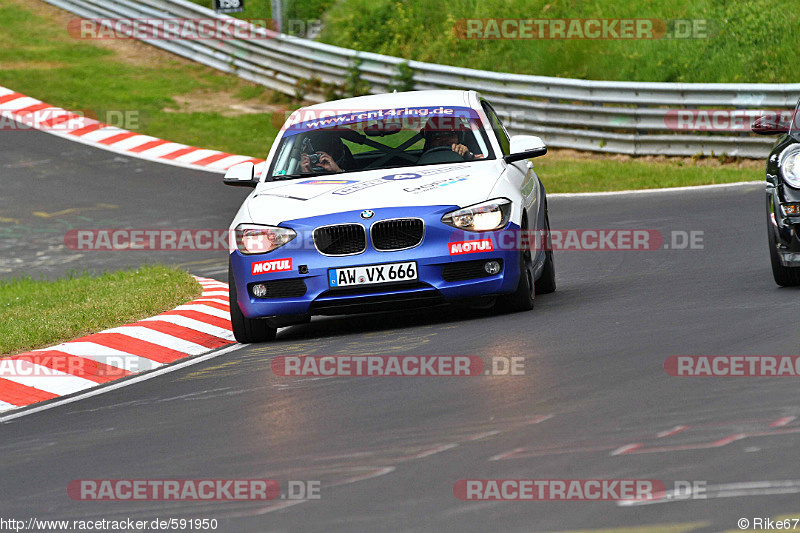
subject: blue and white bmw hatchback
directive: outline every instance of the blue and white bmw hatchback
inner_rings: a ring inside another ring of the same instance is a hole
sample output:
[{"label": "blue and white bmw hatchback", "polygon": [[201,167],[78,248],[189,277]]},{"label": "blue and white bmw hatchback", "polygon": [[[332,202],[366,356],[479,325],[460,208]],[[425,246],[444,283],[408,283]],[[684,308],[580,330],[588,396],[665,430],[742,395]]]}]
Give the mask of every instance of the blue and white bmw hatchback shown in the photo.
[{"label": "blue and white bmw hatchback", "polygon": [[547,152],[539,137],[522,135],[510,137],[490,104],[475,91],[421,91],[367,96],[319,104],[297,110],[287,120],[273,144],[260,177],[255,176],[252,162],[230,168],[224,183],[254,187],[233,220],[229,275],[231,316],[234,335],[241,342],[257,342],[274,339],[278,327],[309,321],[312,315],[344,314],[452,303],[460,301],[494,304],[503,310],[531,310],[535,294],[555,291],[555,275],[552,252],[547,246],[532,245],[519,235],[547,234],[549,227],[545,190],[530,160]]}]

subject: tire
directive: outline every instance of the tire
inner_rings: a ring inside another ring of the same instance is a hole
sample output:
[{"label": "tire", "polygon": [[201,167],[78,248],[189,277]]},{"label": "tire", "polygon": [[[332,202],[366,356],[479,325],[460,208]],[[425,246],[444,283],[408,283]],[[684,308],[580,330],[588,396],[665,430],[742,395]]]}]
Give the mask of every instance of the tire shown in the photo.
[{"label": "tire", "polygon": [[539,279],[535,283],[535,293],[536,295],[553,293],[556,289],[555,269],[554,266],[552,246],[549,236],[550,228],[548,213],[545,213],[545,224],[547,239],[547,244],[550,249],[545,252],[545,263]]},{"label": "tire", "polygon": [[767,225],[768,233],[768,238],[770,253],[770,258],[774,280],[780,286],[787,287],[800,285],[800,267],[785,267],[781,265],[777,249],[777,243],[775,237],[771,219],[769,217],[769,210],[768,213]]},{"label": "tire", "polygon": [[[520,275],[515,292],[498,297],[496,305],[496,309],[502,312],[511,312],[530,311],[534,307],[535,289],[535,284],[533,278],[531,253],[530,250],[524,251],[519,251]],[[522,232],[527,229],[527,224],[523,222]]]},{"label": "tire", "polygon": [[238,304],[237,291],[235,281],[230,264],[229,265],[228,280],[229,290],[230,313],[233,333],[236,340],[241,343],[256,343],[274,340],[277,332],[277,328],[269,327],[264,319],[250,319],[244,316]]}]

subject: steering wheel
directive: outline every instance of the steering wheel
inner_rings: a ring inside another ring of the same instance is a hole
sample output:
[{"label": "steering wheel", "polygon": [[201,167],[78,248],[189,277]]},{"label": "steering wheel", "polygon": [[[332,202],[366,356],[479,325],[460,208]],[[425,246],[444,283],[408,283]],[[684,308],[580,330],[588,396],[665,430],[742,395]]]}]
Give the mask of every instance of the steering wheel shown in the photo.
[{"label": "steering wheel", "polygon": [[449,146],[436,146],[425,151],[426,154],[436,152],[449,151],[453,151],[451,147]]},{"label": "steering wheel", "polygon": [[[444,155],[444,152],[449,152],[459,160],[455,161],[437,161],[442,163],[449,162],[461,162],[466,161],[464,157],[454,151],[448,146],[437,146],[427,150],[422,154],[417,162],[418,163],[426,161],[432,158],[428,156],[438,153]],[[436,159],[434,155],[433,159]]]}]

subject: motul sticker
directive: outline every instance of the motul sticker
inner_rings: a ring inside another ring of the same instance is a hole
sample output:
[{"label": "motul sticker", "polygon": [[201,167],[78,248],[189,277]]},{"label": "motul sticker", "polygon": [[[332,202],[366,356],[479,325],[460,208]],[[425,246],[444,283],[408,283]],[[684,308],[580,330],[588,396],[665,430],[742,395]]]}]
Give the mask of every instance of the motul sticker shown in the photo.
[{"label": "motul sticker", "polygon": [[292,271],[292,261],[291,257],[286,259],[278,259],[274,260],[257,262],[252,264],[252,274],[255,275],[275,272]]},{"label": "motul sticker", "polygon": [[493,251],[492,239],[483,239],[481,240],[455,242],[449,243],[449,251],[450,255],[457,255],[469,253],[486,252]]}]

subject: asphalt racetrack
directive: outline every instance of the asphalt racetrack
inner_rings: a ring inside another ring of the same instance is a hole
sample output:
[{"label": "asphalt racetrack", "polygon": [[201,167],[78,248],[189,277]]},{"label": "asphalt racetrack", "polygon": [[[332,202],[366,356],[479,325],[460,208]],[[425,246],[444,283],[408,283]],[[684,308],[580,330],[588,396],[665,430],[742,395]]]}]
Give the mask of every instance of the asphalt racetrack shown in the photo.
[{"label": "asphalt racetrack", "polygon": [[[557,531],[654,526],[653,531],[737,531],[737,519],[800,514],[799,422],[800,392],[794,378],[693,378],[668,376],[662,365],[671,355],[792,355],[798,352],[797,290],[778,288],[772,280],[767,252],[762,185],[685,192],[549,199],[552,228],[641,228],[669,232],[702,231],[702,249],[661,249],[653,251],[564,251],[555,253],[558,292],[538,297],[533,312],[505,315],[440,309],[356,317],[323,318],[279,331],[275,343],[239,347],[222,355],[140,383],[0,424],[0,492],[4,517],[70,519],[214,518],[222,531],[411,531],[416,532]],[[157,261],[181,265],[193,273],[226,280],[226,252],[78,252],[64,247],[64,232],[76,228],[225,228],[248,190],[223,187],[220,175],[140,161],[35,132],[5,132],[0,138],[3,189],[0,193],[0,276],[57,277],[71,270],[101,271]],[[319,500],[258,502],[99,502],[70,500],[65,487],[74,479],[224,479],[312,480],[322,482]],[[473,502],[457,500],[452,488],[459,479],[658,479],[669,488],[678,480],[705,483],[707,498],[625,506],[612,502]],[[524,356],[524,375],[508,376],[299,379],[275,376],[269,364],[278,355],[359,355],[477,355],[489,365],[493,356]]]}]

